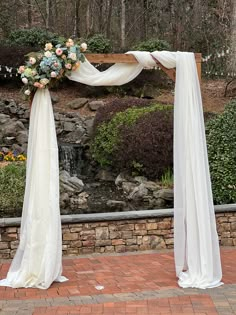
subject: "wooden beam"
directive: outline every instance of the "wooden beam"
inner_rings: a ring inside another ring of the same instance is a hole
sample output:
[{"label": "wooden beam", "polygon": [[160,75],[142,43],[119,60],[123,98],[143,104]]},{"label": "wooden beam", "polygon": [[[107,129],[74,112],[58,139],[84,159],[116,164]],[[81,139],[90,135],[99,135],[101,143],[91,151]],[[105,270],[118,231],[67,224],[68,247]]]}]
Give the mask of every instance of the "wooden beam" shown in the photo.
[{"label": "wooden beam", "polygon": [[[89,62],[102,64],[103,63],[137,63],[137,61],[133,54],[92,54],[86,53],[85,55]],[[175,81],[175,69],[167,69],[156,60],[155,60],[158,66],[174,81]],[[200,81],[201,79],[201,53],[195,53],[195,57],[197,68],[199,79]]]}]

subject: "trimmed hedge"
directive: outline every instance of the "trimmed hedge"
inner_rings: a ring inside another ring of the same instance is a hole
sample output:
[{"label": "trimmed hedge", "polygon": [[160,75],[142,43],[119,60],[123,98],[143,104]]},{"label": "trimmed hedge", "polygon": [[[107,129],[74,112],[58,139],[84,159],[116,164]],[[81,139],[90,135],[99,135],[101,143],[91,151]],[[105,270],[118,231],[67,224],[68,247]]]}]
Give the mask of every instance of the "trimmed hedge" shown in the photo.
[{"label": "trimmed hedge", "polygon": [[150,39],[139,43],[132,47],[132,50],[147,51],[151,52],[155,51],[170,50],[171,50],[170,44],[167,41],[163,40],[154,39]]},{"label": "trimmed hedge", "polygon": [[110,53],[112,52],[112,48],[111,41],[108,39],[103,36],[105,35],[100,34],[96,34],[94,35],[86,40],[86,41],[88,45],[88,52],[95,53]]},{"label": "trimmed hedge", "polygon": [[114,117],[117,113],[122,112],[132,107],[145,107],[150,105],[151,101],[150,100],[134,98],[126,99],[128,98],[120,99],[120,98],[112,101],[106,104],[106,106],[100,107],[96,114],[94,122],[94,127],[95,129],[100,125],[103,123],[108,122],[110,121],[112,117]]},{"label": "trimmed hedge", "polygon": [[25,186],[26,167],[26,163],[18,163],[12,162],[6,166],[0,168],[0,213],[6,214],[10,211],[17,210],[21,210],[23,205],[23,201]]},{"label": "trimmed hedge", "polygon": [[7,42],[8,45],[11,45],[16,46],[14,45],[25,47],[23,46],[36,47],[40,47],[38,46],[44,47],[44,46],[46,42],[50,42],[54,44],[54,45],[58,43],[66,41],[65,40],[65,38],[54,33],[49,32],[45,30],[37,28],[33,28],[29,29],[19,29],[11,32],[8,37]]},{"label": "trimmed hedge", "polygon": [[134,171],[152,178],[160,178],[166,170],[172,168],[173,164],[173,106],[155,104],[144,107],[133,107],[126,109],[124,104],[120,107],[123,111],[119,112],[107,111],[110,115],[107,114],[103,121],[97,125],[91,145],[91,150],[93,158],[102,166],[112,166],[118,171],[123,171],[127,170],[131,172]]},{"label": "trimmed hedge", "polygon": [[206,125],[206,132],[208,151],[210,169],[214,202],[218,204],[236,203],[236,99],[226,106],[225,110],[223,113],[208,121]]}]

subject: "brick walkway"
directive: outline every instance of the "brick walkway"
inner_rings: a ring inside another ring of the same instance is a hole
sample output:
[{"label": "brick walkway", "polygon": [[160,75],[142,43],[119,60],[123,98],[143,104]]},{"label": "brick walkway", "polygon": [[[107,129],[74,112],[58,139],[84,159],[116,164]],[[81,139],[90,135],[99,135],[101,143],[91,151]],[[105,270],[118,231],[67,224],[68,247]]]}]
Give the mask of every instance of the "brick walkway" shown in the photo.
[{"label": "brick walkway", "polygon": [[[178,287],[175,275],[173,253],[172,251],[158,252],[147,252],[99,256],[94,255],[72,258],[63,258],[64,275],[70,279],[64,283],[54,283],[48,290],[28,289],[15,289],[0,287],[0,315],[57,314],[81,314],[94,315],[98,314],[117,315],[125,314],[129,315],[190,314],[207,315],[220,314],[236,314],[236,248],[221,249],[223,272],[223,280],[225,285],[218,288],[205,290],[189,289],[183,289]],[[3,262],[0,266],[0,278],[5,278],[10,262]]]}]

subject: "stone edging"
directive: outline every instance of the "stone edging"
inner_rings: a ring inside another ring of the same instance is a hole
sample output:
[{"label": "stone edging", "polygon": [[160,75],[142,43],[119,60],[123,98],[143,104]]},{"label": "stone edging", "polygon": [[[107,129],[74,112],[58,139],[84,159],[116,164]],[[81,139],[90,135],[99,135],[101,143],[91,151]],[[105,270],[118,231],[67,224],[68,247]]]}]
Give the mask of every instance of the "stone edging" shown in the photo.
[{"label": "stone edging", "polygon": [[[153,218],[169,217],[173,217],[174,211],[173,209],[159,209],[157,210],[147,210],[133,211],[102,213],[81,214],[61,215],[61,220],[62,224],[76,223],[91,222],[110,221],[125,220]],[[20,226],[21,218],[0,218],[0,227],[7,227],[13,226],[15,227]],[[214,206],[215,213],[230,212],[236,212],[236,204],[227,204],[225,205],[218,205]]]}]

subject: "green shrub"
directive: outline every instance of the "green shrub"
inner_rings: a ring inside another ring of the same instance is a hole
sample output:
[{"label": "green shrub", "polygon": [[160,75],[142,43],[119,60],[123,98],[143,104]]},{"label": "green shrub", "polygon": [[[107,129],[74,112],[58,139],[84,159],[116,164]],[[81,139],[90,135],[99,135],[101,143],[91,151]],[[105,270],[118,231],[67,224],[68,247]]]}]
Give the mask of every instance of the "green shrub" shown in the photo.
[{"label": "green shrub", "polygon": [[101,34],[96,34],[91,37],[87,39],[88,51],[88,52],[95,53],[108,53],[112,52],[112,46],[110,40],[106,38]]},{"label": "green shrub", "polygon": [[152,39],[150,39],[139,43],[132,47],[132,50],[147,51],[151,52],[155,51],[170,50],[171,47],[170,46],[168,42],[164,40]]},{"label": "green shrub", "polygon": [[[173,136],[173,126],[172,122],[173,106],[155,104],[147,107],[133,107],[117,113],[108,121],[101,123],[96,129],[94,138],[91,145],[91,150],[93,158],[102,166],[112,166],[120,171],[127,170],[141,173],[151,178],[160,176],[167,168],[172,166],[173,144],[172,140]],[[162,143],[167,135],[169,144]],[[167,150],[169,155],[167,159]],[[156,166],[160,163],[160,167]]]},{"label": "green shrub", "polygon": [[226,106],[224,113],[217,116],[213,119],[207,122],[206,128],[206,132],[208,151],[210,169],[214,202],[218,204],[236,203],[236,173],[235,169],[236,163],[236,99]]},{"label": "green shrub", "polygon": [[16,163],[12,162],[6,166],[0,168],[0,212],[3,212],[6,216],[9,211],[17,210],[21,210],[23,203],[25,184],[26,164],[22,162],[20,163]]},{"label": "green shrub", "polygon": [[47,42],[52,42],[54,45],[61,42],[65,41],[65,38],[62,37],[57,34],[49,32],[45,30],[36,28],[33,28],[29,29],[21,29],[10,32],[7,42],[10,45],[27,46],[36,47],[43,46]]}]

